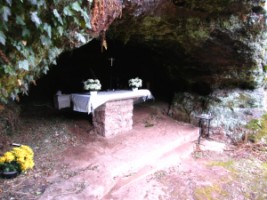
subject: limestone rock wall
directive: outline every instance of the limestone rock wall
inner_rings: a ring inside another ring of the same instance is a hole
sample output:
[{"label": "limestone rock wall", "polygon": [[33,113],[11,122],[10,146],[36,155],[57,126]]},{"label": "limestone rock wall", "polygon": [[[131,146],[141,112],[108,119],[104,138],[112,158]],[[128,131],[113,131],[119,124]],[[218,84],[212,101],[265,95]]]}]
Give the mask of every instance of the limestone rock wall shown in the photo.
[{"label": "limestone rock wall", "polygon": [[265,1],[254,0],[250,1],[238,1],[234,0],[222,1],[213,1],[207,0],[199,1],[191,0],[171,1],[158,0],[154,1],[132,1],[125,3],[125,7],[122,18],[116,20],[111,26],[108,32],[110,37],[120,40],[124,40],[126,44],[138,45],[154,52],[156,56],[155,61],[164,68],[168,75],[166,78],[172,80],[174,87],[178,90],[190,91],[202,93],[208,93],[215,89],[222,88],[258,88],[265,84],[266,68],[266,46],[267,36],[265,32],[266,28],[266,18]]},{"label": "limestone rock wall", "polygon": [[266,111],[266,91],[262,88],[252,90],[242,90],[238,89],[228,90],[216,90],[211,94],[207,96],[202,96],[197,94],[189,93],[177,93],[173,100],[173,104],[169,112],[173,117],[179,120],[191,123],[197,126],[198,122],[196,115],[202,114],[206,114],[210,113],[213,117],[211,121],[211,134],[221,134],[228,135],[236,140],[241,139],[243,135],[246,131],[245,126],[249,121],[253,119],[260,118]]}]

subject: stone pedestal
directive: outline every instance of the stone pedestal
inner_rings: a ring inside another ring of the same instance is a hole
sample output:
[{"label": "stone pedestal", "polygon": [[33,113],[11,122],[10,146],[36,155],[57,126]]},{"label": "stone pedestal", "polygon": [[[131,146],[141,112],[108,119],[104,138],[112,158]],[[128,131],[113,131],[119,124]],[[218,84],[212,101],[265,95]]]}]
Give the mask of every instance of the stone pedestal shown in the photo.
[{"label": "stone pedestal", "polygon": [[133,121],[133,99],[124,99],[126,100],[122,100],[110,101],[99,107],[94,111],[93,120],[93,124],[98,134],[103,135],[101,136],[108,137],[113,136],[121,132],[128,131],[132,129]]}]

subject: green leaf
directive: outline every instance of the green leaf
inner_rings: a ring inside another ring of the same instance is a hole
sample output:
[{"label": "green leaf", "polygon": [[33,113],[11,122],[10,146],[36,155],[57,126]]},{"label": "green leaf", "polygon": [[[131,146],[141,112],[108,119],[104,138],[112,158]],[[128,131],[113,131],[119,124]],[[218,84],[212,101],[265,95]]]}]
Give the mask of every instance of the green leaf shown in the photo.
[{"label": "green leaf", "polygon": [[6,6],[3,6],[0,11],[1,14],[2,12],[2,20],[6,22],[8,21],[8,18],[11,14],[10,8]]},{"label": "green leaf", "polygon": [[28,57],[28,62],[29,60],[30,65],[34,66],[35,64],[35,56],[31,55]]},{"label": "green leaf", "polygon": [[56,9],[54,9],[53,12],[54,15],[57,19],[61,25],[63,25],[63,21],[60,15]]},{"label": "green leaf", "polygon": [[49,50],[48,54],[49,58],[49,62],[53,64],[56,64],[56,57],[60,54],[62,50],[56,47],[54,47],[50,49]]},{"label": "green leaf", "polygon": [[78,25],[79,27],[81,25],[79,19],[77,17],[73,17],[73,19],[74,23]]},{"label": "green leaf", "polygon": [[33,75],[26,75],[26,77],[25,77],[27,81],[31,82],[31,81],[35,80],[34,79]]},{"label": "green leaf", "polygon": [[47,33],[49,37],[50,38],[51,38],[51,34],[52,30],[51,26],[49,24],[45,23],[43,27],[43,28]]},{"label": "green leaf", "polygon": [[22,60],[24,61],[19,61],[18,63],[18,67],[19,69],[23,69],[27,71],[29,70],[29,65],[28,60]]},{"label": "green leaf", "polygon": [[62,26],[58,26],[57,29],[60,36],[62,36],[64,31],[63,27]]},{"label": "green leaf", "polygon": [[20,45],[21,49],[20,51],[23,55],[24,57],[28,57],[29,55],[29,49],[27,48],[23,48],[23,45]]},{"label": "green leaf", "polygon": [[29,38],[31,35],[29,29],[28,29],[25,27],[23,27],[22,34],[23,38]]},{"label": "green leaf", "polygon": [[8,31],[9,30],[8,23],[0,23],[0,31]]},{"label": "green leaf", "polygon": [[31,4],[33,5],[37,5],[37,0],[27,0],[30,1]]},{"label": "green leaf", "polygon": [[[12,92],[10,95],[11,99],[14,101],[16,99],[17,95],[16,94]],[[8,172],[15,171],[12,169],[10,170],[8,170]]]},{"label": "green leaf", "polygon": [[76,32],[75,35],[76,39],[84,44],[86,43],[86,38],[81,34]]},{"label": "green leaf", "polygon": [[43,69],[43,73],[46,74],[47,74],[48,70],[49,72],[49,67],[47,66],[46,65]]},{"label": "green leaf", "polygon": [[25,25],[25,23],[22,17],[18,15],[16,17],[16,24],[21,25]]},{"label": "green leaf", "polygon": [[35,27],[39,27],[42,22],[40,18],[39,18],[37,14],[38,14],[36,10],[35,12],[31,12],[31,18],[32,22],[37,26]]},{"label": "green leaf", "polygon": [[82,10],[81,9],[81,13],[83,17],[86,24],[86,27],[89,29],[91,29],[90,17],[88,15],[86,11]]},{"label": "green leaf", "polygon": [[57,60],[55,58],[51,63],[51,64],[56,65],[57,65]]},{"label": "green leaf", "polygon": [[16,73],[14,67],[9,65],[3,65],[4,71],[4,73],[11,75],[16,75]]},{"label": "green leaf", "polygon": [[54,48],[49,49],[48,55],[49,53],[49,58],[52,58],[53,59],[59,55],[61,51],[59,51],[61,50],[56,47],[52,47]]},{"label": "green leaf", "polygon": [[75,2],[71,5],[71,8],[76,11],[80,11],[81,9],[80,5],[77,1]]},{"label": "green leaf", "polygon": [[9,4],[10,7],[12,4],[12,0],[6,0],[6,3]]},{"label": "green leaf", "polygon": [[16,41],[12,41],[12,45],[18,50],[16,51],[21,51],[22,47],[21,49],[21,43],[20,43]]},{"label": "green leaf", "polygon": [[4,45],[5,45],[6,41],[6,37],[2,31],[0,31],[0,43]]},{"label": "green leaf", "polygon": [[46,2],[43,0],[38,0],[37,5],[38,9],[39,8],[42,6],[44,8],[46,8]]},{"label": "green leaf", "polygon": [[50,46],[52,44],[52,40],[44,35],[41,35],[40,39],[43,46]]},{"label": "green leaf", "polygon": [[70,11],[70,6],[66,6],[65,8],[64,6],[63,12],[65,16],[73,16],[73,14],[71,10]]},{"label": "green leaf", "polygon": [[53,1],[55,5],[59,4],[61,0],[53,0]]}]

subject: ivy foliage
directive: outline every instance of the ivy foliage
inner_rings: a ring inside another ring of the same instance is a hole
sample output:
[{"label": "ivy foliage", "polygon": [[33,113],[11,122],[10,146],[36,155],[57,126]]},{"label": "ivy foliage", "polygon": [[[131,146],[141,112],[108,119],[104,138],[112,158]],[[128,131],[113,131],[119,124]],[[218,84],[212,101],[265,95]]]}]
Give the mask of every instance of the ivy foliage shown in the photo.
[{"label": "ivy foliage", "polygon": [[92,38],[89,33],[91,29],[90,16],[90,11],[94,0],[83,1],[81,0],[0,0],[0,17],[1,21],[0,26],[0,103],[7,103],[8,101],[18,99],[19,94],[27,94],[30,84],[35,84],[35,80],[39,78],[42,74],[46,74],[51,64],[56,64],[56,57],[64,50],[74,48],[89,42]]}]

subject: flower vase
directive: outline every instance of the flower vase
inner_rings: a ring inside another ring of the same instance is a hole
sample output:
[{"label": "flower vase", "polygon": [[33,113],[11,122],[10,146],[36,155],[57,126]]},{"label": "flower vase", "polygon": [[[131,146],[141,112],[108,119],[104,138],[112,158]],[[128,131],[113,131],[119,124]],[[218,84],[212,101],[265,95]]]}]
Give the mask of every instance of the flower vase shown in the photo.
[{"label": "flower vase", "polygon": [[137,91],[139,89],[137,88],[132,88],[132,91]]},{"label": "flower vase", "polygon": [[90,95],[93,96],[97,95],[97,91],[90,91]]}]

